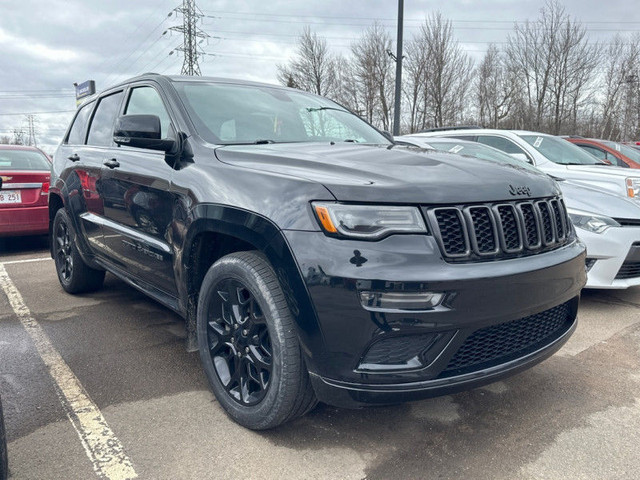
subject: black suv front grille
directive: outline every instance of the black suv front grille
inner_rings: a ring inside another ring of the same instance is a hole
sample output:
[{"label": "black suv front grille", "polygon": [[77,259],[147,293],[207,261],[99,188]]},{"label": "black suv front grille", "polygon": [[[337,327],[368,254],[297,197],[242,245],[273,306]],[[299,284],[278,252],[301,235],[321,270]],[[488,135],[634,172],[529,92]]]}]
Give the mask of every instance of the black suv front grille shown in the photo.
[{"label": "black suv front grille", "polygon": [[480,329],[471,334],[457,351],[439,377],[454,376],[489,367],[520,357],[550,343],[570,329],[573,320],[569,303],[566,303],[540,313],[498,325],[494,325]]},{"label": "black suv front grille", "polygon": [[451,206],[424,209],[443,254],[448,261],[458,262],[487,260],[529,255],[554,249],[566,244],[569,240],[570,224],[563,201],[559,198],[548,198],[543,200],[506,202],[494,204]]}]

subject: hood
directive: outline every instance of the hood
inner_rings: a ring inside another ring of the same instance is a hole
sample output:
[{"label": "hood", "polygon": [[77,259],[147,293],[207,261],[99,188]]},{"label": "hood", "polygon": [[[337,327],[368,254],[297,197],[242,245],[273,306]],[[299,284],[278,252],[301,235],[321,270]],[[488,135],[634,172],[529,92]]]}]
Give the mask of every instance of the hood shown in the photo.
[{"label": "hood", "polygon": [[220,146],[215,150],[218,160],[231,165],[300,178],[323,184],[339,201],[429,204],[443,204],[499,201],[550,196],[560,193],[557,184],[546,175],[515,166],[499,165],[494,162],[448,153],[410,147],[361,145],[349,143],[332,144],[326,143],[289,143],[285,144]]},{"label": "hood", "polygon": [[640,207],[637,202],[601,189],[593,188],[577,183],[569,181],[564,181],[559,184],[562,191],[566,207],[607,216],[614,218],[640,219]]}]

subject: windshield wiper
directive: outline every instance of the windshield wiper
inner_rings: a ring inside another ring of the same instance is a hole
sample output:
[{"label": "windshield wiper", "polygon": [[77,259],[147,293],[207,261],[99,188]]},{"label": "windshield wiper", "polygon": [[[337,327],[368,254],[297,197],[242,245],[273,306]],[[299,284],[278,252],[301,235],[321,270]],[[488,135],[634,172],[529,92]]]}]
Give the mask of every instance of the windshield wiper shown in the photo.
[{"label": "windshield wiper", "polygon": [[276,143],[274,140],[270,139],[259,139],[255,141],[252,143],[258,145],[267,144],[272,144]]},{"label": "windshield wiper", "polygon": [[334,107],[323,106],[321,107],[308,107],[305,109],[309,112],[314,112],[328,110],[332,110],[339,111],[345,113],[352,113],[346,110]]}]

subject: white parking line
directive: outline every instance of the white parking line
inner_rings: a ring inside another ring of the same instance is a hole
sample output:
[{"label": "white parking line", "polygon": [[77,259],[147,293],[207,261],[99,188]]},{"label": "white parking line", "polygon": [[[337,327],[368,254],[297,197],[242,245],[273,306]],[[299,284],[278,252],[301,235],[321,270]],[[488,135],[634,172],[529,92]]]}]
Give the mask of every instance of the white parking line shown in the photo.
[{"label": "white parking line", "polygon": [[51,343],[45,331],[31,314],[21,295],[2,264],[0,264],[0,286],[6,295],[13,310],[34,342],[57,387],[57,393],[71,423],[76,431],[97,475],[108,480],[124,480],[138,477],[131,462],[124,452],[124,448],[111,430],[98,408],[92,401],[75,375]]},{"label": "white parking line", "polygon": [[17,260],[2,262],[0,262],[0,265],[7,265],[34,262],[52,260],[52,258],[50,257],[42,257],[40,258],[29,259]]}]

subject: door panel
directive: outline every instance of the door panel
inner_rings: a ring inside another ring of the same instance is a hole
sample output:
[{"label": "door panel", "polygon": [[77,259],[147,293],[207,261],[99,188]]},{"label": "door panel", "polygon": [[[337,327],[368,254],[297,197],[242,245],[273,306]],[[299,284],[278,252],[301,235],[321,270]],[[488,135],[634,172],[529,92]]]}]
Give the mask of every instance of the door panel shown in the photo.
[{"label": "door panel", "polygon": [[131,148],[112,148],[103,161],[113,166],[103,165],[100,186],[101,195],[104,200],[104,241],[111,260],[133,276],[142,278],[166,293],[174,295],[176,291],[173,267],[173,252],[170,246],[168,231],[172,220],[173,199],[170,191],[170,179],[173,171],[164,160],[164,155]]}]

